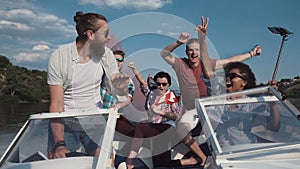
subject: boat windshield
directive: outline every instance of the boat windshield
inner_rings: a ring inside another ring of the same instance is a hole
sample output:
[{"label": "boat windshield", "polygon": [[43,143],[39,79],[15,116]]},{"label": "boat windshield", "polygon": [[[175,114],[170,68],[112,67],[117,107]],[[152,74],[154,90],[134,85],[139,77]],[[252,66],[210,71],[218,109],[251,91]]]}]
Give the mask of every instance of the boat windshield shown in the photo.
[{"label": "boat windshield", "polygon": [[[88,168],[95,168],[98,158],[94,158],[89,152],[91,147],[96,148],[101,147],[101,154],[99,158],[103,155],[107,154],[110,158],[111,150],[111,144],[107,144],[112,142],[114,134],[114,128],[116,119],[112,119],[108,114],[108,110],[103,109],[103,113],[101,110],[95,112],[57,113],[45,113],[32,115],[19,132],[1,159],[1,166],[16,164],[25,164],[43,160],[47,160],[51,163],[46,164],[55,166],[55,162],[52,164],[50,161],[56,161],[51,154],[54,144],[51,124],[56,123],[54,122],[64,123],[65,133],[66,138],[69,132],[78,135],[80,139],[79,144],[74,143],[72,149],[71,153],[65,154],[69,157],[76,157],[80,156],[86,158],[75,168],[81,168],[80,165],[91,166]],[[106,142],[106,145],[102,144]],[[108,158],[104,160],[109,160]],[[37,166],[38,168],[42,166]]]},{"label": "boat windshield", "polygon": [[218,154],[227,154],[235,152],[241,152],[285,145],[300,144],[300,128],[299,113],[297,109],[290,104],[288,100],[282,100],[279,93],[271,87],[267,88],[266,87],[233,94],[228,94],[220,96],[216,96],[198,100],[197,105],[198,111],[201,117],[201,122],[205,131],[205,133],[213,150],[212,151]]}]

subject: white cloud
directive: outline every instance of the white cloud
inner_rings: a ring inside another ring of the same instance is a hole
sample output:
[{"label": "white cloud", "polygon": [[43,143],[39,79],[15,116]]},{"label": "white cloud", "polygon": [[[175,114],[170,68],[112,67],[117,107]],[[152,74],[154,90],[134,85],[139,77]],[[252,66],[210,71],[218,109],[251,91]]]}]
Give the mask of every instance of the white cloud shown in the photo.
[{"label": "white cloud", "polygon": [[11,29],[15,30],[24,31],[31,29],[30,28],[28,25],[17,22],[15,22],[4,20],[0,20],[0,29]]},{"label": "white cloud", "polygon": [[164,6],[168,4],[172,4],[172,0],[80,0],[79,3],[83,5],[86,4],[91,4],[96,6],[100,8],[106,6],[114,8],[132,8],[138,10],[150,10],[162,8]]},{"label": "white cloud", "polygon": [[40,51],[49,49],[49,46],[45,45],[35,45],[37,46],[33,46],[32,50],[35,50]]},{"label": "white cloud", "polygon": [[[28,9],[13,9],[11,10],[0,10],[0,29],[1,33],[7,36],[13,36],[16,38],[21,38],[24,40],[43,39],[47,39],[68,38],[75,35],[74,26],[69,24],[65,19],[61,19],[54,15],[38,11],[32,11]],[[16,32],[15,30],[20,30],[20,32]]]},{"label": "white cloud", "polygon": [[27,52],[29,53],[23,52],[18,54],[14,56],[13,55],[13,59],[18,63],[19,62],[40,62],[41,60],[45,60],[49,59],[42,54],[40,53],[33,53]]},{"label": "white cloud", "polygon": [[0,49],[2,54],[14,60],[16,64],[21,65],[45,65],[51,52],[61,41],[65,41],[71,38],[73,40],[76,36],[75,27],[65,19],[59,18],[57,15],[46,12],[47,10],[37,7],[34,3],[34,1],[24,0],[0,0]]},{"label": "white cloud", "polygon": [[30,16],[34,16],[33,12],[27,9],[15,9],[11,10],[5,14],[9,15],[7,16],[19,16],[17,15],[21,16],[25,16],[23,15],[27,16],[25,15]]},{"label": "white cloud", "polygon": [[0,9],[16,9],[20,8],[25,9],[30,9],[32,10],[37,9],[32,3],[27,0],[0,0]]},{"label": "white cloud", "polygon": [[157,32],[155,33],[159,34],[163,34],[165,32],[163,30],[159,29],[155,31]]}]

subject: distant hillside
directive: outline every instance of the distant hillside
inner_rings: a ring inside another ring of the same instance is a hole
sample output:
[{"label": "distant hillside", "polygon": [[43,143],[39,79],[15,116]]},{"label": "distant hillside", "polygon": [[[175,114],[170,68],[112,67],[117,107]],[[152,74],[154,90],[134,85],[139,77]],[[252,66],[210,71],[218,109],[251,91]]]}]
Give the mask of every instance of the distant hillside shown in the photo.
[{"label": "distant hillside", "polygon": [[45,71],[33,70],[29,70],[25,68],[17,66],[12,65],[12,64],[7,57],[0,55],[0,103],[27,102],[42,102],[49,101],[49,92],[48,87],[46,81],[47,76],[47,72]]},{"label": "distant hillside", "polygon": [[286,96],[291,103],[300,111],[300,80],[299,76],[298,76],[291,79],[282,79],[279,84],[279,90],[286,95]]},{"label": "distant hillside", "polygon": [[296,77],[292,79],[283,79],[280,81],[279,90],[285,92],[288,97],[293,98],[300,98],[300,77],[296,76],[298,77]]}]

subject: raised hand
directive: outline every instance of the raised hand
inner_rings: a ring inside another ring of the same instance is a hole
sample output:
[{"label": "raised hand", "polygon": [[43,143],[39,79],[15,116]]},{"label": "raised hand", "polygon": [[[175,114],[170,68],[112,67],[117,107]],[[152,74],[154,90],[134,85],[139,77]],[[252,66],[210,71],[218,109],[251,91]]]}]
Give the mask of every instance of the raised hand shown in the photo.
[{"label": "raised hand", "polygon": [[268,83],[268,85],[272,86],[274,89],[278,90],[278,82],[275,80],[269,80]]},{"label": "raised hand", "polygon": [[205,19],[203,15],[201,18],[202,23],[197,25],[195,29],[196,32],[197,30],[198,34],[202,33],[202,35],[206,36],[207,29],[209,21],[209,18],[207,18]]},{"label": "raised hand", "polygon": [[128,67],[132,69],[135,69],[136,68],[134,62],[129,62]]},{"label": "raised hand", "polygon": [[252,52],[253,56],[259,56],[261,54],[262,50],[262,48],[260,46],[256,45],[252,50],[253,54]]},{"label": "raised hand", "polygon": [[112,84],[117,90],[117,94],[121,95],[125,95],[128,94],[128,88],[129,80],[129,76],[121,74],[122,73],[118,73],[114,75],[112,79]]},{"label": "raised hand", "polygon": [[182,32],[178,38],[178,41],[182,43],[187,43],[190,37],[190,36],[187,32],[183,32],[183,34]]}]

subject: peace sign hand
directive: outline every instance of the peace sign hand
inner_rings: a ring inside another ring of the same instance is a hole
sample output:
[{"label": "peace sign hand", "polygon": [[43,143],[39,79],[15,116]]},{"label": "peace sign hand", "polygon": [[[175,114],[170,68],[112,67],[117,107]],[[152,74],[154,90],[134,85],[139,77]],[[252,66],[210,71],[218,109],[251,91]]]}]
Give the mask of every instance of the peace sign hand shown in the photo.
[{"label": "peace sign hand", "polygon": [[195,29],[195,31],[197,31],[199,35],[207,36],[206,35],[206,33],[209,21],[209,18],[204,19],[204,16],[202,16],[201,19],[202,23],[197,25]]}]

